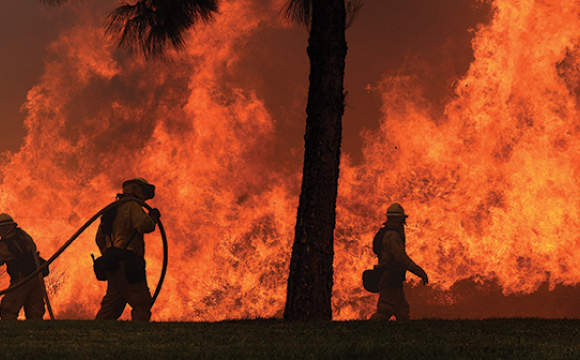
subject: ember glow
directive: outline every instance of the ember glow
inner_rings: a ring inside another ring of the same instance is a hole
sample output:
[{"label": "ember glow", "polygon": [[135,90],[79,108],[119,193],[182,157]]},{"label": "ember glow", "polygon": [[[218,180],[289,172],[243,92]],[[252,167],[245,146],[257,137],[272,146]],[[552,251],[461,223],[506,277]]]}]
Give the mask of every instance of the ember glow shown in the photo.
[{"label": "ember glow", "polygon": [[[274,1],[268,9],[249,0],[223,1],[216,22],[192,31],[185,51],[170,64],[151,64],[125,55],[103,39],[99,20],[93,19],[67,30],[53,44],[41,81],[28,93],[25,143],[18,152],[4,154],[1,165],[0,210],[12,214],[17,222],[34,237],[43,256],[49,257],[92,215],[113,200],[123,180],[139,176],[157,185],[157,196],[150,204],[160,209],[169,240],[170,253],[167,279],[153,310],[153,321],[199,321],[282,316],[301,173],[301,152],[280,128],[280,113],[259,91],[259,72],[244,72],[243,64],[255,33],[268,26],[275,32],[287,29],[277,13],[284,2]],[[369,246],[390,202],[399,201],[409,213],[408,253],[428,272],[432,289],[444,293],[461,281],[497,282],[503,295],[535,293],[546,281],[550,289],[560,285],[575,286],[580,280],[578,179],[580,143],[577,108],[580,60],[578,53],[580,3],[573,1],[549,0],[541,2],[496,0],[492,3],[493,19],[475,29],[473,60],[466,74],[453,84],[454,93],[438,112],[427,97],[421,76],[390,72],[368,88],[382,98],[381,128],[363,132],[363,160],[358,163],[345,154],[341,168],[335,250],[334,319],[365,319],[374,311],[376,296],[363,292],[360,279],[362,271],[376,263]],[[97,253],[93,225],[55,262],[47,281],[54,311],[57,319],[90,319],[95,315],[106,286],[94,278],[90,253]],[[162,260],[161,242],[158,234],[148,237],[146,255],[150,287],[155,289]],[[305,106],[305,102],[277,103],[288,112],[302,112]],[[454,303],[453,295],[441,302]]]}]

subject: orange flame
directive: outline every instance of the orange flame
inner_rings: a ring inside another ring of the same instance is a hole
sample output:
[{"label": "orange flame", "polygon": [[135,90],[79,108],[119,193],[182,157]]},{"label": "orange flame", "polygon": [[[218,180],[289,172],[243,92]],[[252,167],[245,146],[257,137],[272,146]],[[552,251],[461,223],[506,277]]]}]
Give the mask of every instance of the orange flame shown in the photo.
[{"label": "orange flame", "polygon": [[[408,252],[428,273],[434,286],[444,290],[461,280],[473,278],[477,283],[496,278],[506,294],[534,292],[546,280],[552,290],[556,284],[576,285],[580,280],[578,227],[580,223],[577,195],[579,191],[577,160],[580,148],[577,122],[578,56],[578,21],[579,5],[573,1],[498,1],[494,2],[494,17],[491,23],[478,29],[473,45],[475,58],[466,77],[457,83],[455,99],[446,106],[444,118],[432,118],[421,96],[420,78],[398,76],[386,77],[379,86],[382,95],[384,118],[379,133],[366,132],[365,165],[357,167],[344,166],[341,188],[340,229],[360,227],[355,236],[368,242],[377,228],[366,224],[380,224],[380,215],[392,200],[401,202],[410,213],[408,233]],[[351,306],[351,310],[339,318],[356,318],[361,307]],[[372,264],[357,265],[352,261],[353,276]],[[349,275],[343,286],[356,280]],[[363,313],[372,313],[372,303]]]},{"label": "orange flame", "polygon": [[[291,149],[279,149],[285,135],[277,132],[276,119],[250,83],[243,86],[243,74],[233,74],[248,42],[260,26],[280,27],[279,1],[264,11],[248,0],[224,2],[216,22],[192,31],[186,51],[170,64],[150,64],[128,57],[104,43],[99,26],[84,25],[68,30],[52,46],[53,53],[39,84],[28,93],[25,143],[19,152],[3,156],[0,209],[13,215],[17,222],[34,237],[43,256],[48,257],[89,217],[113,200],[123,180],[142,176],[158,186],[157,196],[150,204],[160,209],[170,243],[169,272],[152,314],[155,321],[213,321],[227,319],[280,316],[284,305],[286,283],[300,181],[300,157]],[[435,117],[421,95],[421,79],[411,76],[386,76],[376,88],[383,100],[383,117],[379,131],[365,131],[364,164],[354,166],[346,156],[341,167],[335,253],[334,319],[366,319],[374,310],[376,296],[365,293],[360,284],[361,272],[375,263],[369,246],[390,202],[399,201],[409,213],[408,252],[428,273],[435,289],[447,290],[462,280],[498,280],[504,295],[535,292],[546,280],[550,286],[579,284],[579,211],[575,197],[579,192],[576,161],[580,148],[576,122],[579,79],[578,34],[580,5],[571,0],[521,1],[495,0],[493,21],[478,29],[473,43],[475,59],[467,75],[457,83],[454,99],[446,105],[444,117]],[[54,264],[48,283],[56,318],[89,319],[95,315],[106,286],[94,280],[90,253],[96,253],[93,225]],[[149,284],[154,289],[161,266],[161,243],[158,234],[146,238]]]}]

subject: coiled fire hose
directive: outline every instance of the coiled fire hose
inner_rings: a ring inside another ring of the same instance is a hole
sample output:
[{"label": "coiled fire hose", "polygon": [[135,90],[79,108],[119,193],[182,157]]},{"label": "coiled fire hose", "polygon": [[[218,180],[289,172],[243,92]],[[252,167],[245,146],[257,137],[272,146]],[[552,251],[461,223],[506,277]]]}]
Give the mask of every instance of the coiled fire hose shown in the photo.
[{"label": "coiled fire hose", "polygon": [[[29,275],[20,281],[0,291],[0,295],[3,295],[20,287],[31,280],[36,277],[55,260],[95,221],[107,211],[124,203],[130,201],[134,201],[138,203],[143,207],[150,211],[153,209],[150,206],[140,199],[133,197],[124,197],[115,201],[102,209],[92,217],[71,236],[45,263]],[[167,270],[168,260],[168,246],[166,234],[162,223],[160,220],[157,224],[162,238],[163,246],[163,259],[162,268],[157,286],[152,298],[154,303],[159,294],[163,284]],[[47,306],[52,319],[54,320],[48,296],[46,296]]]}]

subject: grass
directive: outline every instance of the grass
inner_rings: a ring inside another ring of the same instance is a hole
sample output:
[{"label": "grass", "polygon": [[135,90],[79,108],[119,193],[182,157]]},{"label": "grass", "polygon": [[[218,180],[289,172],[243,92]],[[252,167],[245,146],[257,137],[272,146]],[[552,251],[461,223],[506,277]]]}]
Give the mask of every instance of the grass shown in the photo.
[{"label": "grass", "polygon": [[287,323],[275,319],[231,321],[212,323],[146,323],[82,321],[0,322],[0,359],[239,359],[471,359],[580,359],[580,320],[518,319],[464,320],[417,320],[404,323],[359,321],[341,322]]}]

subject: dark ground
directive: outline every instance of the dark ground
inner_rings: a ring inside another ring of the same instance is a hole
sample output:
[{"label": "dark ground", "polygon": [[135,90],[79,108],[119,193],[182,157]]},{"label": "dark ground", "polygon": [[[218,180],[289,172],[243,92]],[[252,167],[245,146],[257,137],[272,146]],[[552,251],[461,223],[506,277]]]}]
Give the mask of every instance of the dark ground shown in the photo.
[{"label": "dark ground", "polygon": [[481,320],[423,320],[404,322],[372,322],[368,321],[289,323],[273,319],[233,321],[213,323],[150,323],[75,321],[20,322],[14,323],[0,322],[0,358],[5,359],[238,359],[524,359],[578,359],[580,355],[580,320],[512,319]]}]

